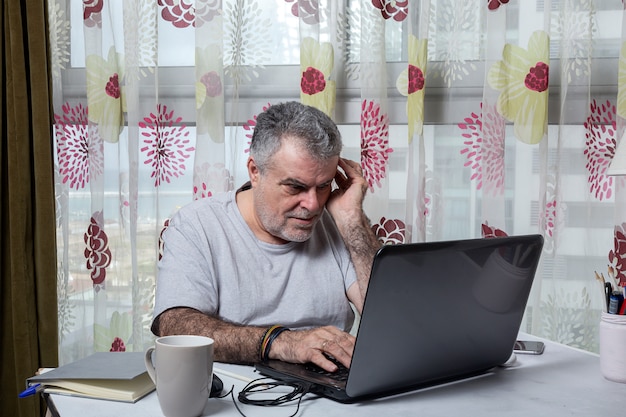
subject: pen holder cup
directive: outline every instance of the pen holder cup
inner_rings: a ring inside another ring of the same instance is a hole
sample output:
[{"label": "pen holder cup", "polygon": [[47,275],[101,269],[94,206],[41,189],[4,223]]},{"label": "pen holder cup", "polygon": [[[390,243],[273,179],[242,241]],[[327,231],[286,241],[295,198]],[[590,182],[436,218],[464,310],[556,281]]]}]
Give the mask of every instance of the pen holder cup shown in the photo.
[{"label": "pen holder cup", "polygon": [[622,315],[610,314],[602,312],[601,320],[599,328],[599,347],[601,374],[608,380],[621,383],[626,383],[626,315]]}]

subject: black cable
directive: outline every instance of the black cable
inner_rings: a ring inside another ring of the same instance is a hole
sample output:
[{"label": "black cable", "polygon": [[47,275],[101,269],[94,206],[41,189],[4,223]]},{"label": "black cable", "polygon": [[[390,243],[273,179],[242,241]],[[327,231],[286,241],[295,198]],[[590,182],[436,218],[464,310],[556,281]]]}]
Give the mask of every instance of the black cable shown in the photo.
[{"label": "black cable", "polygon": [[[241,391],[238,395],[238,401],[244,404],[267,407],[270,406],[278,406],[293,401],[297,401],[295,412],[288,417],[295,417],[299,411],[300,404],[303,397],[308,391],[311,386],[294,383],[290,383],[282,381],[277,381],[267,378],[259,378],[248,383]],[[289,392],[282,394],[275,398],[263,399],[253,399],[252,396],[259,394],[267,393],[278,387],[288,387],[293,389]],[[237,410],[243,417],[247,417],[241,410],[235,400],[232,388],[230,392],[233,399],[233,402]]]}]

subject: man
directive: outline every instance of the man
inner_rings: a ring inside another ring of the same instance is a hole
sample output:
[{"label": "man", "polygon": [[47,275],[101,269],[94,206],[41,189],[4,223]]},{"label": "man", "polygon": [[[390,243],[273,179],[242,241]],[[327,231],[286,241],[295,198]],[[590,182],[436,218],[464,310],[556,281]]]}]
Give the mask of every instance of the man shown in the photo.
[{"label": "man", "polygon": [[[214,338],[215,359],[222,362],[253,363],[264,357],[298,363],[312,362],[331,372],[338,368],[326,355],[331,355],[344,365],[349,366],[356,338],[348,333],[354,319],[350,303],[361,313],[373,258],[379,244],[362,209],[362,205],[367,186],[358,163],[340,158],[342,143],[339,131],[330,118],[317,109],[294,102],[273,105],[258,116],[251,143],[247,166],[250,182],[236,192],[225,193],[196,201],[183,208],[172,218],[164,235],[164,251],[159,265],[153,331],[157,335],[180,334],[199,334]],[[274,325],[282,325],[292,331],[273,332],[282,328]]]}]

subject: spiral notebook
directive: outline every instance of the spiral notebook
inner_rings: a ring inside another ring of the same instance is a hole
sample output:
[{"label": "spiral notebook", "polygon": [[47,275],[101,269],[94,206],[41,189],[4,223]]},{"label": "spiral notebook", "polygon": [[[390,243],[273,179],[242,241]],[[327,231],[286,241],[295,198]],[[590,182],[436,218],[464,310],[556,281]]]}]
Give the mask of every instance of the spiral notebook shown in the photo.
[{"label": "spiral notebook", "polygon": [[337,400],[348,402],[387,395],[479,375],[505,362],[510,358],[519,330],[543,246],[543,239],[539,234],[493,238],[383,246],[375,255],[351,364],[345,381],[312,370],[310,366],[271,360],[256,365],[257,371],[276,379],[305,384],[311,392]]}]

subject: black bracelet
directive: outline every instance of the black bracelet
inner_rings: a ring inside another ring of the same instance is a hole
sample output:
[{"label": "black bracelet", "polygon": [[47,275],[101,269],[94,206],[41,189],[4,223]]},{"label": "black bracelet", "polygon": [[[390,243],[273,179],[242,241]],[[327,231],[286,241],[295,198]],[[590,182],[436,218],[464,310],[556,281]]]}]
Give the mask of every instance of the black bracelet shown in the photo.
[{"label": "black bracelet", "polygon": [[269,359],[269,354],[271,346],[274,341],[281,333],[285,331],[289,331],[291,329],[278,325],[276,325],[269,328],[264,335],[261,342],[260,354],[262,362]]}]

